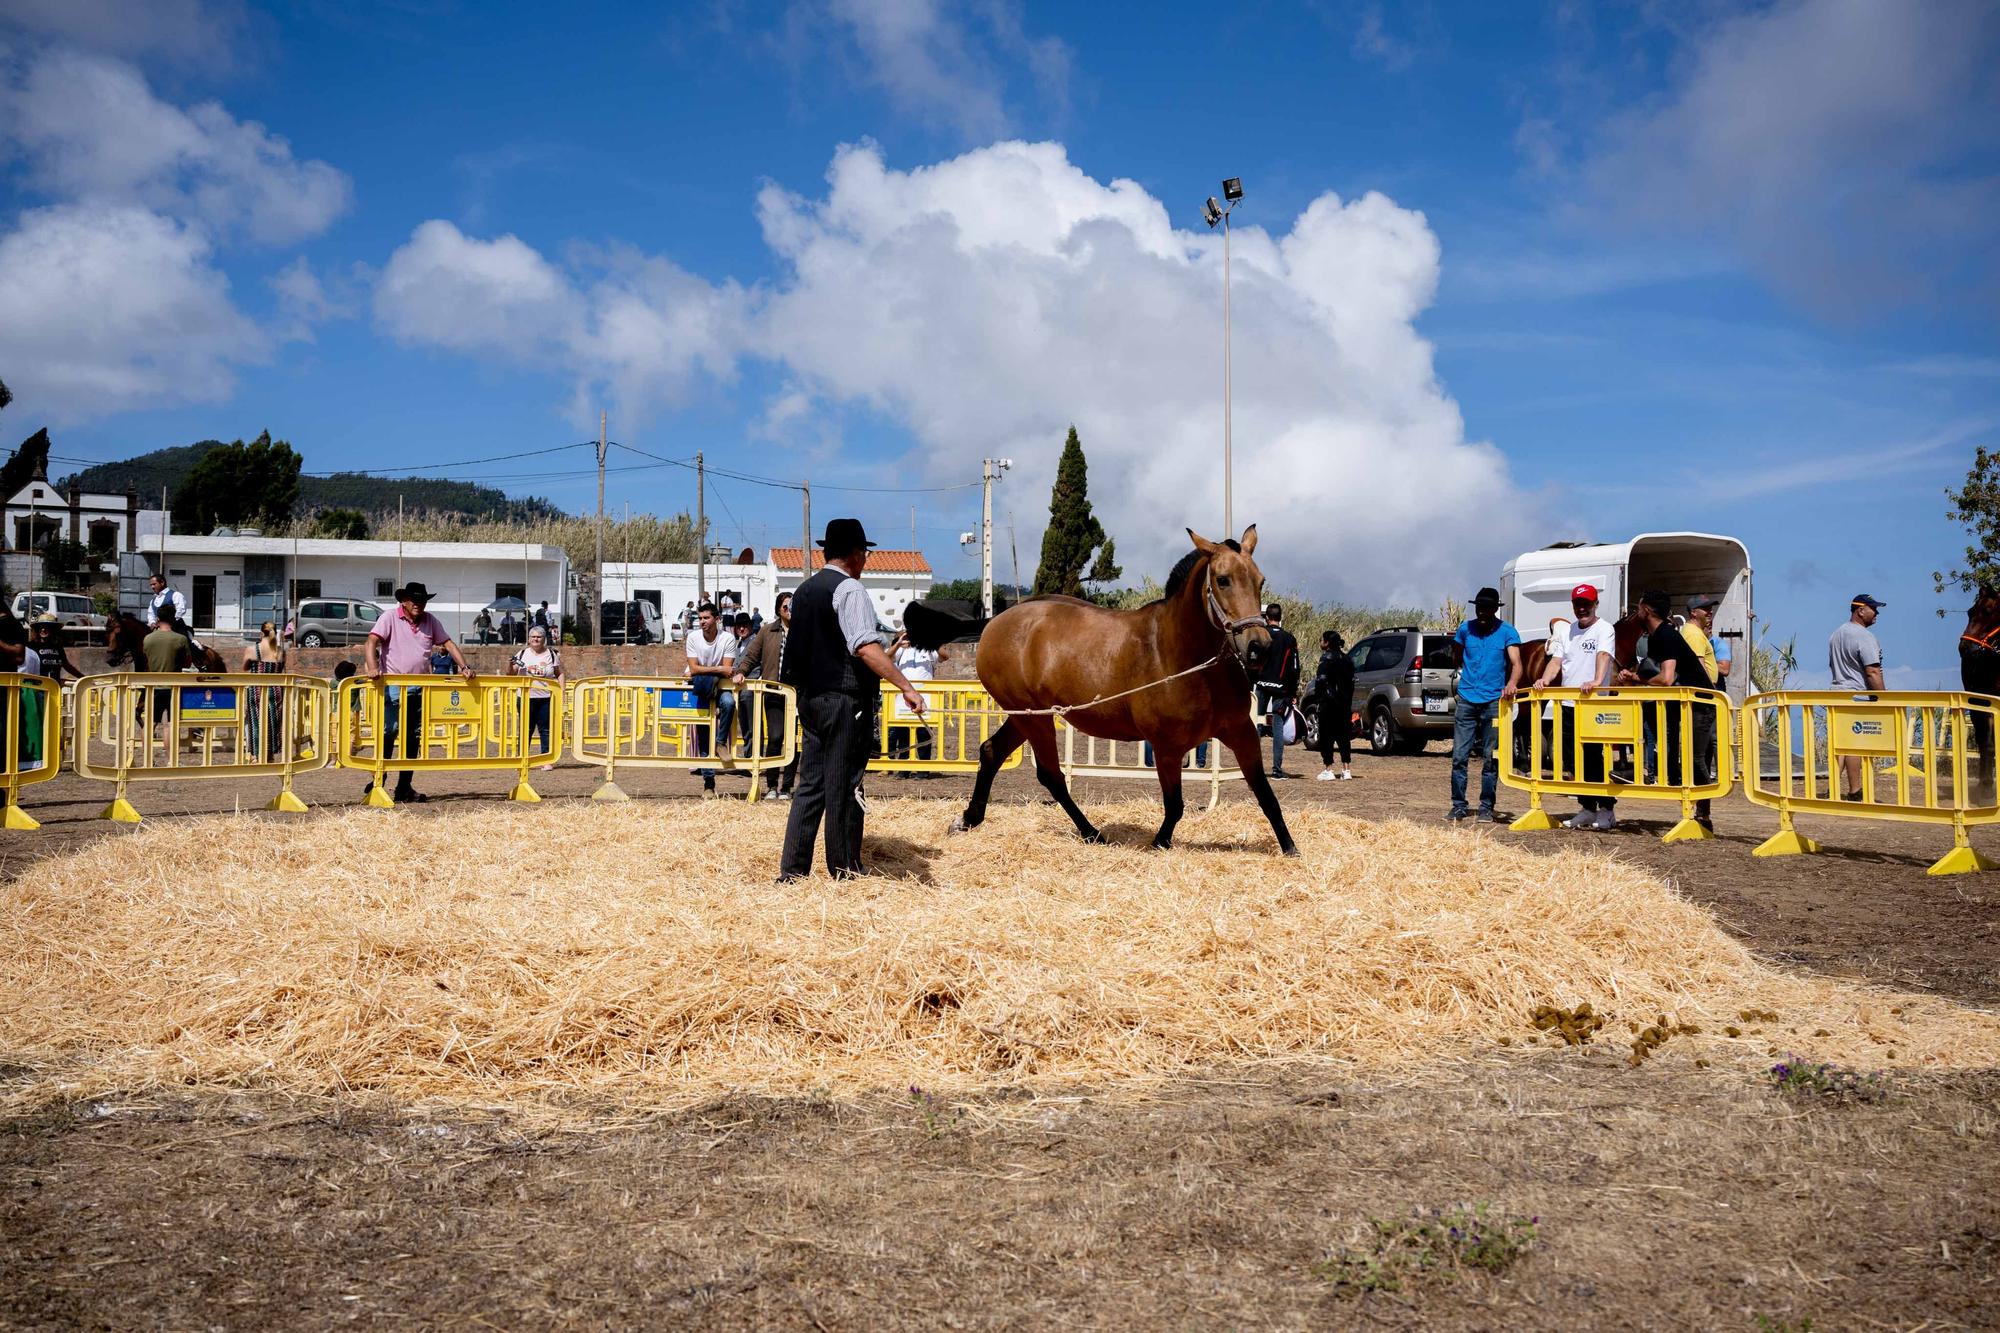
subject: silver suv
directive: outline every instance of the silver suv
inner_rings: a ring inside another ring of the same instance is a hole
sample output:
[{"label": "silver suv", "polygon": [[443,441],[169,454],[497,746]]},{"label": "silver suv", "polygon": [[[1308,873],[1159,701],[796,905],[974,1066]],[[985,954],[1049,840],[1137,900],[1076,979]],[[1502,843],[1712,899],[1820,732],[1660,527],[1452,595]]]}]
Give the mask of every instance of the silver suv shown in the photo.
[{"label": "silver suv", "polygon": [[342,599],[307,599],[301,605],[296,619],[286,626],[286,632],[300,647],[347,646],[364,642],[370,630],[382,614],[382,607],[372,602]]},{"label": "silver suv", "polygon": [[1357,643],[1350,654],[1355,666],[1355,706],[1372,752],[1380,756],[1395,751],[1419,754],[1431,738],[1451,738],[1455,720],[1458,655],[1452,635],[1406,626],[1375,630]]}]

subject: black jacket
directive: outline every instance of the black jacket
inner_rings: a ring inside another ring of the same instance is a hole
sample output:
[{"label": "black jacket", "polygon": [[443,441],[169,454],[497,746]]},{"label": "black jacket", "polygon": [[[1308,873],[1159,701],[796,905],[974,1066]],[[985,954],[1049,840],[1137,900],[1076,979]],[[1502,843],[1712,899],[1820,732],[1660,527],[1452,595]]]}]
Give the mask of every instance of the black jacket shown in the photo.
[{"label": "black jacket", "polygon": [[1296,697],[1301,676],[1297,639],[1281,626],[1273,626],[1269,631],[1271,642],[1266,652],[1258,681],[1259,685],[1269,691],[1286,698]]},{"label": "black jacket", "polygon": [[1351,704],[1354,689],[1355,673],[1352,658],[1345,652],[1322,652],[1319,657],[1313,689],[1317,697],[1325,704],[1346,700]]}]

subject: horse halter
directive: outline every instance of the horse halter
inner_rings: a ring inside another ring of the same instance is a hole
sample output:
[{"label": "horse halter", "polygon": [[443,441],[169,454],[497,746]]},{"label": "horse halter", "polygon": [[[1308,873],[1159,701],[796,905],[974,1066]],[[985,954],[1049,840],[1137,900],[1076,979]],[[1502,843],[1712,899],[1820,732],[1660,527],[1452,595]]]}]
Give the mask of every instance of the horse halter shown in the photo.
[{"label": "horse halter", "polygon": [[1246,629],[1266,627],[1264,618],[1260,615],[1232,619],[1227,616],[1215,593],[1213,568],[1211,564],[1204,577],[1204,602],[1206,612],[1213,625],[1229,639],[1229,646],[1240,664],[1245,659],[1245,650],[1236,647],[1235,637]]},{"label": "horse halter", "polygon": [[1970,643],[1985,651],[1996,651],[1995,638],[2000,635],[2000,625],[1997,625],[1982,636],[1976,636],[1969,634],[1963,634],[1959,637],[1962,643]]}]

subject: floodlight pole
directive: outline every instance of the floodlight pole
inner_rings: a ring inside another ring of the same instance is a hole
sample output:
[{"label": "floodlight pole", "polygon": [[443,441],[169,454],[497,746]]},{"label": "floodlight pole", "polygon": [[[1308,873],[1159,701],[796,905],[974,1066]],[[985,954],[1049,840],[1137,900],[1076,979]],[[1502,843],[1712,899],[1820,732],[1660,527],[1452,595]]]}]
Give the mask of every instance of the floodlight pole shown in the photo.
[{"label": "floodlight pole", "polygon": [[600,411],[600,436],[597,448],[597,507],[595,545],[595,575],[593,593],[595,601],[590,614],[595,622],[591,628],[588,642],[597,643],[601,639],[603,593],[604,499],[608,412]]},{"label": "floodlight pole", "polygon": [[1234,204],[1223,213],[1224,251],[1224,436],[1223,444],[1225,521],[1223,539],[1234,536],[1233,511],[1232,373],[1231,354],[1230,214]]},{"label": "floodlight pole", "polygon": [[698,545],[697,558],[697,606],[706,601],[705,580],[707,557],[705,506],[705,465],[703,452],[698,450],[696,456],[697,486],[697,512],[696,525]]}]

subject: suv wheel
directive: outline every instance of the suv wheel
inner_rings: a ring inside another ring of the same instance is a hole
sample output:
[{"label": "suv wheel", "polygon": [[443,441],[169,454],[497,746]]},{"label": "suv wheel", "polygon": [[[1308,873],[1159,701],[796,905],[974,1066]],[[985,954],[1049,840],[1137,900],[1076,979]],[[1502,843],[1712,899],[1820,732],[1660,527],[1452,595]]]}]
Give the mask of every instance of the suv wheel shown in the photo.
[{"label": "suv wheel", "polygon": [[1369,741],[1371,752],[1379,757],[1389,755],[1397,746],[1399,735],[1393,718],[1388,708],[1379,706],[1370,714]]},{"label": "suv wheel", "polygon": [[325,639],[322,633],[316,630],[308,630],[299,640],[300,646],[308,648],[316,648],[324,646]]},{"label": "suv wheel", "polygon": [[1317,708],[1302,711],[1299,733],[1299,741],[1306,749],[1315,751],[1319,748],[1320,735],[1319,712]]}]

